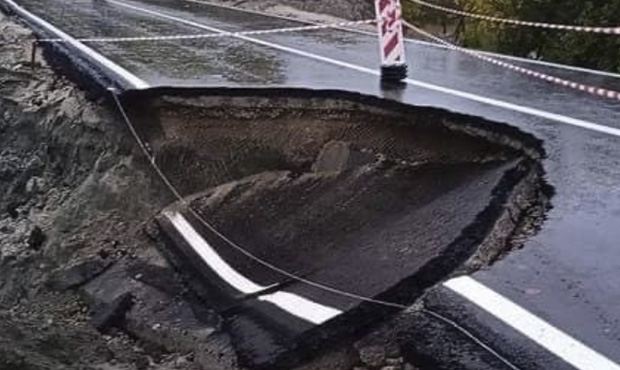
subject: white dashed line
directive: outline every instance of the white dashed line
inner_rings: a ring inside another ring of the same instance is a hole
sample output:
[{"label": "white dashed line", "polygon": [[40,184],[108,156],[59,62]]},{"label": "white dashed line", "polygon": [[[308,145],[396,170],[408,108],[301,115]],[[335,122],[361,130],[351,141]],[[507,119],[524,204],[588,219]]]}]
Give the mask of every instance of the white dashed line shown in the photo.
[{"label": "white dashed line", "polygon": [[298,317],[317,325],[322,324],[342,313],[340,310],[313,302],[307,299],[291,293],[279,291],[275,293],[261,296],[257,299],[272,303],[284,310]]},{"label": "white dashed line", "polygon": [[200,257],[218,276],[232,287],[245,294],[253,294],[264,290],[268,287],[256,284],[239,273],[220,257],[219,255],[189,223],[184,216],[177,212],[164,213],[177,231]]},{"label": "white dashed line", "polygon": [[447,281],[443,285],[467,299],[497,318],[579,370],[620,370],[620,366],[608,358],[575,339],[516,304],[470,277],[464,276]]},{"label": "white dashed line", "polygon": [[[177,231],[208,266],[214,272],[224,281],[236,290],[245,294],[255,294],[267,289],[269,287],[259,285],[245,277],[228,264],[189,223],[184,216],[177,212],[167,212],[163,215],[170,221]],[[321,324],[341,314],[343,312],[335,308],[323,305],[289,292],[280,291],[270,294],[261,295],[256,298],[260,301],[269,302],[277,306],[281,309],[293,315],[316,325]]]}]

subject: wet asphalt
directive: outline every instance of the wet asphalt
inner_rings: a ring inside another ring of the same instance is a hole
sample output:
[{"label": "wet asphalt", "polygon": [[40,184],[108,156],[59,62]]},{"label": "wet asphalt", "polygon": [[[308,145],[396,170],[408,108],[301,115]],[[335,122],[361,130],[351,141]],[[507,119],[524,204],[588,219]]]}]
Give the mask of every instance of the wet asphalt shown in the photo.
[{"label": "wet asphalt", "polygon": [[[476,115],[515,126],[544,140],[548,156],[544,163],[548,181],[557,191],[542,230],[528,241],[523,249],[514,252],[488,269],[474,274],[475,278],[550,323],[615,361],[620,363],[620,256],[620,138],[561,123],[412,86],[396,91],[382,91],[377,77],[228,37],[220,39],[174,42],[152,42],[117,44],[90,44],[94,48],[153,85],[214,86],[289,86],[345,89],[400,100],[411,104],[435,106],[454,111]],[[525,77],[456,52],[416,43],[407,43],[410,78],[454,89],[613,127],[620,127],[620,104]],[[76,37],[161,35],[206,33],[206,31],[150,16],[99,0],[60,1],[56,0],[19,0],[20,4]],[[255,38],[370,68],[378,68],[376,37],[330,30],[259,36]],[[124,3],[141,6],[229,31],[297,26],[298,23],[179,1],[146,1]],[[620,88],[620,79],[597,76],[586,73],[528,64],[530,68],[595,85]],[[478,325],[490,327],[496,335],[514,336],[511,330],[479,312],[464,310],[453,317],[479,317]]]}]

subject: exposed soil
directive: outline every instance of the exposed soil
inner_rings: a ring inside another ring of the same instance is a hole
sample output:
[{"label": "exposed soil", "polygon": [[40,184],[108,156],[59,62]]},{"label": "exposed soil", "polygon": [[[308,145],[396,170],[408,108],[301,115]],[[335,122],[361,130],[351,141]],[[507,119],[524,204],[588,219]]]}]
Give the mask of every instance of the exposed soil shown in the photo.
[{"label": "exposed soil", "polygon": [[[174,258],[166,254],[154,218],[164,208],[175,201],[138,150],[111,102],[89,96],[52,70],[40,54],[36,68],[30,65],[30,32],[0,15],[0,253],[0,369],[240,369],[236,352],[218,314],[205,302],[195,279],[172,268]],[[519,202],[511,202],[511,219],[492,229],[498,232],[480,236],[485,247],[479,255],[468,254],[471,268],[490,263],[505,250],[507,239],[524,219],[525,211],[538,204],[540,179],[538,142],[513,132],[489,132],[486,127],[448,120],[438,112],[428,112],[412,122],[404,122],[385,128],[388,111],[338,99],[266,98],[192,98],[173,96],[161,100],[155,115],[142,114],[137,124],[160,165],[184,195],[204,204],[205,211],[215,204],[222,212],[214,217],[224,229],[234,230],[242,214],[256,209],[261,218],[272,210],[255,207],[260,200],[273,198],[273,205],[279,205],[276,194],[295,194],[313,184],[334,191],[338,203],[352,198],[363,181],[388,190],[385,196],[365,205],[376,207],[383,203],[394,205],[405,184],[418,184],[424,173],[448,171],[457,177],[520,161],[524,165]],[[342,342],[342,348],[304,365],[303,369],[349,369],[355,366],[398,366],[410,369],[397,348],[355,348],[352,337]],[[277,242],[284,247],[302,232],[303,203],[294,204],[300,211],[290,219],[291,232],[265,244]],[[364,226],[357,207],[345,208],[346,212],[331,214],[331,221],[348,214],[352,230]],[[228,195],[241,190],[252,196],[214,201],[213,193],[228,191]],[[313,218],[327,208],[319,202]],[[145,107],[133,101],[134,114]],[[269,225],[257,223],[254,230],[266,229]],[[498,224],[505,213],[497,212]]]},{"label": "exposed soil", "polygon": [[[36,69],[30,67],[30,32],[8,20],[0,13],[0,149],[0,369],[99,369],[194,368],[194,363],[180,355],[170,355],[160,348],[146,345],[115,329],[123,319],[113,311],[124,304],[111,294],[107,303],[103,294],[89,295],[94,279],[115,272],[119,282],[134,294],[135,317],[140,317],[138,309],[147,304],[140,300],[140,291],[154,300],[159,291],[131,277],[141,274],[144,281],[154,274],[144,273],[158,267],[157,277],[169,272],[174,283],[174,275],[150,243],[144,231],[144,223],[172,199],[154,178],[140,156],[133,156],[134,145],[115,113],[103,100],[90,100],[72,84],[52,71],[39,54]],[[163,296],[168,303],[180,294],[174,291],[173,296]]]}]

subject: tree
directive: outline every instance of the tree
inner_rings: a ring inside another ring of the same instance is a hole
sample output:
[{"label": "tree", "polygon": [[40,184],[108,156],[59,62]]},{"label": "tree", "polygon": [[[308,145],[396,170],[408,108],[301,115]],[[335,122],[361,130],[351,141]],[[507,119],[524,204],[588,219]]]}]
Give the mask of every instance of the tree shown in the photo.
[{"label": "tree", "polygon": [[[620,72],[620,36],[534,28],[501,24],[472,19],[463,19],[463,27],[458,28],[454,39],[465,46],[520,56],[527,56],[580,66]],[[471,12],[527,21],[597,26],[620,27],[620,0],[443,0],[442,5],[458,8]],[[440,19],[455,22],[454,18],[450,19],[434,10],[427,9],[422,11],[419,6],[407,6],[405,14],[419,20],[422,26]]]}]

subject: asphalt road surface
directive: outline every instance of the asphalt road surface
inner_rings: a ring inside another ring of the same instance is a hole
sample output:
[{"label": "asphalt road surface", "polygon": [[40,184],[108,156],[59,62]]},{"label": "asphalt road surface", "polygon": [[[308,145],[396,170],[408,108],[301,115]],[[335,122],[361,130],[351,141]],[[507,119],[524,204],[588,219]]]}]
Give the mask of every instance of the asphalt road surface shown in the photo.
[{"label": "asphalt road surface", "polygon": [[[257,36],[243,39],[230,37],[202,40],[129,43],[91,43],[91,47],[139,78],[147,86],[285,86],[341,89],[382,96],[412,104],[434,106],[510,124],[543,139],[548,156],[544,163],[548,181],[557,191],[542,230],[528,241],[523,249],[514,252],[488,269],[475,273],[472,278],[582,344],[549,334],[549,327],[542,327],[532,320],[519,321],[512,306],[503,306],[495,313],[492,307],[504,303],[468,280],[449,282],[438,289],[434,305],[502,349],[518,344],[522,350],[537,354],[540,368],[617,369],[620,362],[620,260],[618,256],[620,231],[620,104],[525,77],[456,52],[415,42],[406,43],[410,75],[405,88],[398,92],[381,90],[376,73],[378,62],[376,37],[336,29]],[[195,3],[158,1],[80,0],[76,1],[18,0],[19,4],[76,38],[182,34],[263,29],[294,26],[298,23]],[[620,87],[620,79],[576,70],[525,63],[530,68],[598,86]],[[538,344],[528,338],[532,330],[541,332]]]}]

